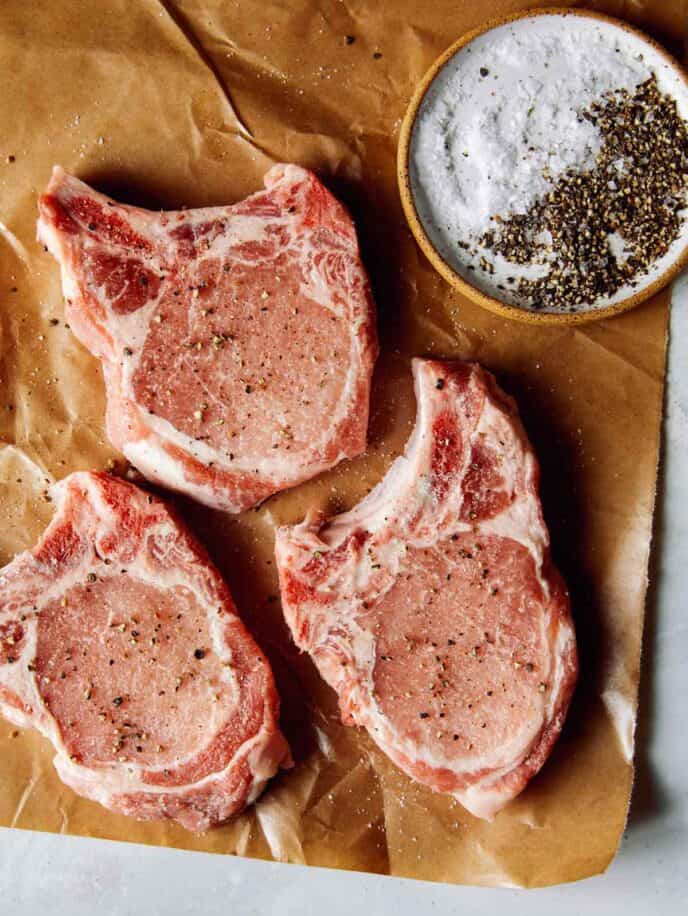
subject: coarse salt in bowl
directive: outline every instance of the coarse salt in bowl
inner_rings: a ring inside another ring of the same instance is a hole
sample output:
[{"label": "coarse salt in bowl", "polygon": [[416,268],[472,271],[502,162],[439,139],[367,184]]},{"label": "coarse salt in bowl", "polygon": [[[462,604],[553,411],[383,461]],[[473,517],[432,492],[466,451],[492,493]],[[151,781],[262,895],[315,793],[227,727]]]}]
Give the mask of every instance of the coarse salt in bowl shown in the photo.
[{"label": "coarse salt in bowl", "polygon": [[688,259],[688,82],[683,71],[665,51],[641,33],[609,17],[580,10],[527,11],[489,24],[457,41],[431,68],[410,104],[401,132],[398,166],[402,202],[413,233],[427,256],[448,282],[493,311],[521,320],[558,324],[594,320],[624,311],[642,302],[668,282]]}]

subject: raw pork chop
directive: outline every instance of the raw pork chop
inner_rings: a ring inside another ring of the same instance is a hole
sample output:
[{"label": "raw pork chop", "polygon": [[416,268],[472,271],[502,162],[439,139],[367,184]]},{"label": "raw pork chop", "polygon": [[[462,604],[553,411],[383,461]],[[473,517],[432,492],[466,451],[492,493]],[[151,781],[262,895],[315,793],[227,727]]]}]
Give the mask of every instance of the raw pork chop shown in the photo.
[{"label": "raw pork chop", "polygon": [[159,213],[117,204],[56,167],[40,206],[38,236],[60,263],[68,323],[83,344],[102,360],[107,394],[107,432],[113,443],[148,479],[183,492],[208,505],[232,511],[244,510],[275,492],[304,481],[365,449],[371,371],[377,351],[373,305],[351,218],[312,173],[293,165],[276,165],[265,176],[266,189],[233,206]]},{"label": "raw pork chop", "polygon": [[52,742],[57,753],[54,762],[60,778],[75,791],[111,809],[143,819],[173,818],[188,829],[199,831],[222,822],[256,798],[282,762],[288,762],[288,747],[278,727],[279,701],[269,664],[238,618],[229,591],[205,553],[162,502],[133,485],[105,474],[74,473],[52,488],[57,513],[34,549],[19,555],[0,572],[0,713],[16,725],[35,727]]},{"label": "raw pork chop", "polygon": [[436,790],[453,794],[473,815],[489,819],[520,792],[545,761],[561,729],[576,680],[577,656],[566,588],[549,557],[549,540],[537,495],[539,468],[512,401],[499,390],[492,376],[476,364],[415,360],[413,364],[418,410],[416,426],[403,457],[398,458],[383,481],[356,508],[327,522],[315,517],[278,531],[277,552],[284,612],[298,646],[311,653],[323,677],[338,692],[343,721],[365,726],[379,746],[410,776]]}]

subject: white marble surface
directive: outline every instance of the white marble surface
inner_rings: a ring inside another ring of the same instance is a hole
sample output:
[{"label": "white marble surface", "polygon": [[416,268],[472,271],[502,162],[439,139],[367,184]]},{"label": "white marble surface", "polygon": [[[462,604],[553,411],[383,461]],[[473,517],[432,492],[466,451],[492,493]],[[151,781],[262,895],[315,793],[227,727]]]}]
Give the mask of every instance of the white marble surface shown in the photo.
[{"label": "white marble surface", "polygon": [[688,624],[685,596],[688,591],[688,476],[683,468],[688,445],[688,274],[674,287],[665,442],[654,552],[653,585],[648,604],[637,757],[638,775],[630,822],[619,854],[607,874],[577,884],[535,891],[473,889],[250,861],[226,857],[0,829],[0,915],[32,916],[48,912],[73,916],[146,914],[150,916],[202,913],[206,916],[270,916],[278,914],[345,916],[362,911],[376,915],[414,916],[508,912],[510,916],[561,916],[609,914],[670,916],[685,912],[688,901],[688,722]]}]

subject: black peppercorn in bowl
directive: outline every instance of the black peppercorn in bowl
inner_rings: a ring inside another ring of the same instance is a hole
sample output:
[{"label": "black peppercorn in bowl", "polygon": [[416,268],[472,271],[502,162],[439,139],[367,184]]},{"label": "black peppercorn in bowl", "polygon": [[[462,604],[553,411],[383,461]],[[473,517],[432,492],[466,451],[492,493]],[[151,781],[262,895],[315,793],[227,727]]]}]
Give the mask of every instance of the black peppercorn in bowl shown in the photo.
[{"label": "black peppercorn in bowl", "polygon": [[459,39],[431,66],[414,95],[402,125],[398,153],[398,179],[404,212],[419,246],[446,281],[479,304],[503,316],[532,323],[574,324],[607,318],[637,306],[665,286],[688,261],[688,77],[670,55],[647,36],[624,23],[597,13],[575,9],[545,9],[525,12],[492,21]]}]

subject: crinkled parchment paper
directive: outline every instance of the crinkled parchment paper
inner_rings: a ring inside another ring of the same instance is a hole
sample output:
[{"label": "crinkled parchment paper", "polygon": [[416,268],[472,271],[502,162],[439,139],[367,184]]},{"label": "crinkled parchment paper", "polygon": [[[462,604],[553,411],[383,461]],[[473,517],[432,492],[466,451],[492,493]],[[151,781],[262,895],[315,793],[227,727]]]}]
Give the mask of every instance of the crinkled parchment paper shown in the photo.
[{"label": "crinkled parchment paper", "polygon": [[[456,37],[493,15],[526,6],[520,2],[265,0],[201,2],[4,0],[0,7],[0,562],[31,545],[52,514],[44,488],[74,469],[103,468],[114,457],[103,432],[103,389],[99,367],[65,328],[57,267],[35,242],[36,198],[56,162],[120,199],[155,207],[225,204],[252,192],[273,161],[290,160],[317,169],[328,185],[352,208],[376,294],[383,352],[376,372],[369,453],[236,519],[184,502],[181,508],[225,572],[244,618],[272,660],[283,697],[285,727],[298,764],[276,780],[255,807],[226,827],[197,837],[174,826],[138,823],[77,797],[55,777],[49,746],[35,734],[0,723],[0,824],[463,883],[533,886],[575,879],[602,871],[614,855],[628,812],[643,611],[657,464],[667,319],[667,295],[619,318],[578,329],[535,328],[495,318],[448,289],[419,253],[404,223],[396,187],[395,154],[399,125],[413,88],[433,59]],[[497,372],[504,386],[516,396],[543,465],[543,495],[556,557],[572,588],[582,667],[580,684],[563,736],[541,774],[492,824],[477,821],[451,800],[413,784],[381,755],[364,733],[339,725],[334,696],[290,643],[280,612],[272,553],[274,525],[299,519],[312,503],[339,510],[362,498],[402,448],[415,414],[408,362],[413,353],[478,359]],[[680,3],[606,3],[603,8],[635,21],[678,50]]]}]

